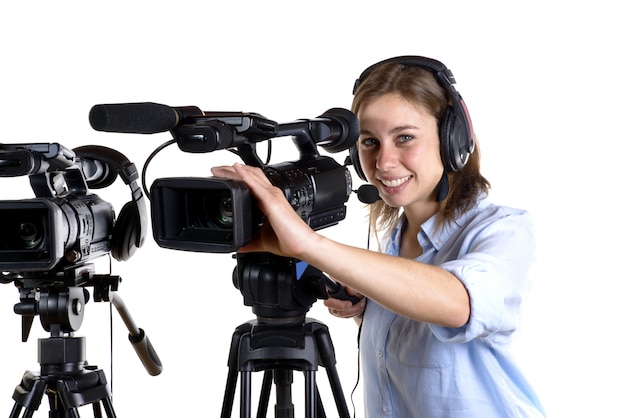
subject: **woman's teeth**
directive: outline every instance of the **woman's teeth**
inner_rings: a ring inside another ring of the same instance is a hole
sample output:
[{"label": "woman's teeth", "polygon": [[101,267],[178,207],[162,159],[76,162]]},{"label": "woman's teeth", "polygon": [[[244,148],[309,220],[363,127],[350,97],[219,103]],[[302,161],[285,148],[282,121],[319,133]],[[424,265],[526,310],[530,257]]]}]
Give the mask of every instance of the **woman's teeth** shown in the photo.
[{"label": "woman's teeth", "polygon": [[409,180],[410,176],[406,176],[406,177],[391,180],[379,179],[382,184],[387,187],[394,188],[394,187],[398,187],[403,184],[407,181]]}]

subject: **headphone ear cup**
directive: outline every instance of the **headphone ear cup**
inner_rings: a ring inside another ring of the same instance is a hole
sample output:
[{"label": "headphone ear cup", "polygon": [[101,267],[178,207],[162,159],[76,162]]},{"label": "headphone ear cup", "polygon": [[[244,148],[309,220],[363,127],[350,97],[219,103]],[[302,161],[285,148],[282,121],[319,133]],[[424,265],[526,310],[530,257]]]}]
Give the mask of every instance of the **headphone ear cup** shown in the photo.
[{"label": "headphone ear cup", "polygon": [[366,177],[361,166],[357,148],[355,144],[354,146],[350,147],[349,150],[349,155],[354,169],[359,178],[360,178],[365,181],[367,181]]},{"label": "headphone ear cup", "polygon": [[440,138],[441,156],[445,167],[448,172],[455,172],[461,170],[465,165],[471,151],[468,142],[472,141],[468,137],[461,120],[455,113],[452,108],[448,108],[441,119],[440,126]]},{"label": "headphone ear cup", "polygon": [[454,153],[453,134],[455,114],[448,108],[441,119],[439,132],[440,142],[440,150],[442,161],[447,172],[451,172],[455,171],[453,162],[454,158],[452,154]]},{"label": "headphone ear cup", "polygon": [[139,215],[137,205],[133,202],[128,202],[123,207],[114,226],[111,242],[111,253],[114,258],[119,261],[126,261],[132,256],[140,244],[138,227],[139,223]]}]

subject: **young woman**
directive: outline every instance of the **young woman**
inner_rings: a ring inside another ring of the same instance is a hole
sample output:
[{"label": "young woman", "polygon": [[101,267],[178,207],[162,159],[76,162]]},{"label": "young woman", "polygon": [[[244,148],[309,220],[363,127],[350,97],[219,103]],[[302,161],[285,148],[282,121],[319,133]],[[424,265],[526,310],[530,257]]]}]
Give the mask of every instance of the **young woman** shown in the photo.
[{"label": "young woman", "polygon": [[351,154],[356,172],[378,189],[381,200],[370,206],[372,228],[383,233],[379,252],[352,247],[332,240],[311,230],[298,216],[279,189],[273,186],[259,168],[241,165],[213,168],[215,176],[245,181],[268,219],[257,238],[239,251],[261,251],[304,260],[345,285],[348,292],[362,298],[356,303],[335,299],[325,301],[332,315],[355,318],[362,327],[360,339],[366,416],[371,417],[541,417],[545,415],[537,397],[517,367],[508,347],[519,322],[520,308],[528,289],[528,273],[534,257],[534,236],[529,216],[525,211],[491,204],[486,198],[490,183],[480,174],[480,157],[465,104],[453,85],[454,76],[442,63],[428,58],[407,56],[389,59],[367,68],[356,83],[353,110],[359,119],[361,134]]}]

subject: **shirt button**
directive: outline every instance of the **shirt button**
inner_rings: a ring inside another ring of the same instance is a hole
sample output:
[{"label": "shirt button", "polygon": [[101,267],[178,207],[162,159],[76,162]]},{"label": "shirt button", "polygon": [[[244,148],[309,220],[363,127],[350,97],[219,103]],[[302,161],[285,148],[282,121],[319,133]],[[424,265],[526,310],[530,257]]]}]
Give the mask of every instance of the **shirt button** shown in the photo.
[{"label": "shirt button", "polygon": [[377,354],[378,357],[381,358],[383,357],[383,353],[382,351],[378,351]]}]

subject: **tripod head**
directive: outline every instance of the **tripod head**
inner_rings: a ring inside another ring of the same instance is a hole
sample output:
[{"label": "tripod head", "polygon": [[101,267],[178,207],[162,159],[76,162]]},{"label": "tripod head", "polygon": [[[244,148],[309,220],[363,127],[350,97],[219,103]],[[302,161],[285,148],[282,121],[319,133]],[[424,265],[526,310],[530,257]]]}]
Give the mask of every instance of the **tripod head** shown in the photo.
[{"label": "tripod head", "polygon": [[237,265],[233,273],[233,282],[235,287],[240,290],[244,298],[244,304],[251,307],[260,324],[292,325],[304,323],[306,314],[317,299],[326,299],[330,296],[350,300],[354,303],[358,302],[357,298],[347,295],[343,287],[333,281],[321,271],[305,262],[292,258],[283,257],[267,253],[237,253]]},{"label": "tripod head", "polygon": [[94,264],[83,264],[65,268],[60,267],[49,271],[40,271],[2,274],[2,282],[7,283],[13,281],[20,294],[20,302],[14,306],[14,312],[22,316],[22,341],[27,342],[35,316],[39,316],[43,328],[50,333],[52,339],[62,339],[71,340],[82,324],[86,305],[90,299],[89,287],[93,287],[94,301],[99,302],[104,301],[113,303],[129,331],[129,339],[148,373],[154,376],[162,372],[162,363],[144,331],[136,326],[117,292],[121,277],[108,274],[96,274]]},{"label": "tripod head", "polygon": [[86,287],[93,286],[97,301],[108,300],[111,292],[116,290],[121,279],[117,276],[103,275],[95,275],[95,270],[93,264],[84,264],[67,268],[56,269],[49,271],[42,271],[18,273],[10,273],[4,276],[6,282],[9,277],[20,291],[20,302],[14,306],[14,312],[22,316],[22,341],[27,342],[35,316],[39,315],[42,327],[54,337],[71,337],[82,325],[84,314],[84,307],[90,298],[90,294]]}]

